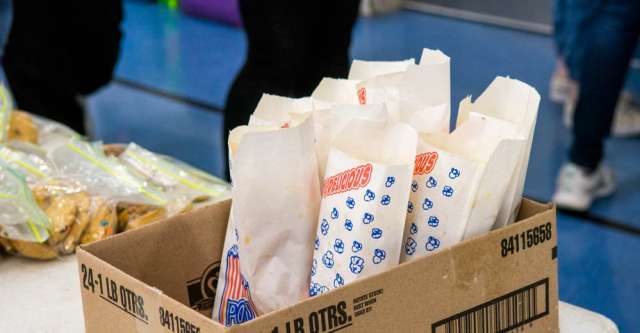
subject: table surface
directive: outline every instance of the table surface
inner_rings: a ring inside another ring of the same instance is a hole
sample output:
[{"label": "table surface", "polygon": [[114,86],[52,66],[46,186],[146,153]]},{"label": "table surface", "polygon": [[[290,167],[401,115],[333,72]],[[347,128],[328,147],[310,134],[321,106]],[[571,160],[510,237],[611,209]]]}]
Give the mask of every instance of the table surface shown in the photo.
[{"label": "table surface", "polygon": [[[0,332],[84,332],[82,305],[78,277],[77,264],[75,256],[68,256],[55,261],[41,262],[15,257],[4,257],[0,258],[0,327]],[[614,323],[602,315],[565,303],[560,302],[560,332],[565,333],[617,333],[618,331]]]}]

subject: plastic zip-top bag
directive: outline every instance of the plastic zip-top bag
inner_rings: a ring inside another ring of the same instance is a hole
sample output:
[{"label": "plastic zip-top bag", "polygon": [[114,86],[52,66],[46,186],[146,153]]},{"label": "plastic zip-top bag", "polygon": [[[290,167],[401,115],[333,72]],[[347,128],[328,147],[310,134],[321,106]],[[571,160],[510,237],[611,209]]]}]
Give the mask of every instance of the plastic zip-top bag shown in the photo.
[{"label": "plastic zip-top bag", "polygon": [[21,175],[4,162],[0,161],[0,236],[9,239],[41,243],[47,240],[49,235],[47,230],[50,224],[49,219],[37,205],[29,188],[23,176]]},{"label": "plastic zip-top bag", "polygon": [[175,191],[189,192],[191,197],[204,195],[210,198],[217,198],[229,192],[229,186],[222,183],[215,183],[204,180],[190,173],[179,165],[166,160],[154,153],[141,147],[135,143],[131,143],[118,158],[121,162],[135,170],[147,180],[168,192]]},{"label": "plastic zip-top bag", "polygon": [[100,148],[77,138],[74,138],[59,146],[49,153],[49,157],[62,175],[80,182],[85,185],[87,191],[93,195],[110,199],[115,202],[120,201],[133,202],[164,206],[168,203],[166,196],[161,192],[143,180],[135,176],[123,165],[105,155]]},{"label": "plastic zip-top bag", "polygon": [[53,175],[55,168],[51,161],[47,158],[46,153],[37,146],[28,143],[18,142],[13,142],[8,146],[4,145],[0,145],[0,159],[22,174],[29,185],[33,185]]},{"label": "plastic zip-top bag", "polygon": [[0,142],[4,142],[7,140],[10,123],[11,116],[14,107],[12,98],[10,93],[4,84],[5,83],[0,82]]},{"label": "plastic zip-top bag", "polygon": [[355,118],[333,141],[329,155],[322,191],[322,198],[314,248],[309,295],[313,296],[327,292],[361,278],[384,271],[399,263],[403,229],[415,155],[417,138],[416,132],[410,126],[399,123],[388,125]]}]

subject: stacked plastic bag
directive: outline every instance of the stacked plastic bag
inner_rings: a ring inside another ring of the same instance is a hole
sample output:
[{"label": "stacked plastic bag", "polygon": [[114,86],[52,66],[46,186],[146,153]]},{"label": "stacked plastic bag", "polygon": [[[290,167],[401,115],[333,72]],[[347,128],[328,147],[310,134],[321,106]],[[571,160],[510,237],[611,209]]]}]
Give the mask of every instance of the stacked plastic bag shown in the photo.
[{"label": "stacked plastic bag", "polygon": [[229,145],[233,200],[222,258],[220,275],[212,317],[227,326],[243,323],[256,317],[294,304],[306,298],[325,293],[361,278],[385,271],[400,263],[434,253],[467,239],[513,222],[521,200],[540,97],[535,89],[517,80],[498,76],[474,103],[470,97],[460,102],[455,128],[450,132],[450,58],[441,52],[425,49],[418,64],[412,59],[394,62],[354,61],[348,79],[324,78],[310,97],[295,99],[264,94],[248,124],[230,132]]},{"label": "stacked plastic bag", "polygon": [[185,164],[151,152],[133,143],[125,147],[104,147],[99,142],[89,143],[71,130],[59,124],[14,110],[4,88],[0,88],[0,123],[4,140],[0,143],[0,250],[37,259],[51,259],[63,254],[73,253],[78,244],[85,244],[106,238],[116,233],[137,228],[192,209],[196,205],[206,204],[228,197],[229,187],[226,183]]}]

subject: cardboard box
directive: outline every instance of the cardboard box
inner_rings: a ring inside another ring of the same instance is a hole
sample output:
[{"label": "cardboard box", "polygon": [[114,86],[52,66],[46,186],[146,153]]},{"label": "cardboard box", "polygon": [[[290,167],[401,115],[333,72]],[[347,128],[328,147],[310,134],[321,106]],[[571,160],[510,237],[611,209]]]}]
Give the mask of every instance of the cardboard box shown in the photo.
[{"label": "cardboard box", "polygon": [[309,299],[288,308],[262,316],[245,324],[227,328],[209,319],[219,272],[219,264],[230,206],[228,201],[214,205],[80,248],[77,254],[86,328],[87,332],[265,332],[273,333],[330,332],[433,332],[437,333],[504,332],[514,329],[524,332],[558,332],[558,290],[556,248],[556,212],[553,206],[523,200],[518,223],[463,242],[447,250],[401,265],[381,274],[362,279],[324,295]]}]

